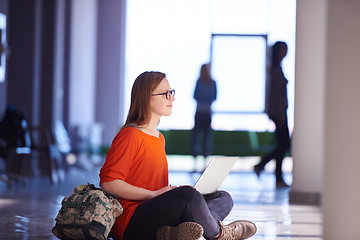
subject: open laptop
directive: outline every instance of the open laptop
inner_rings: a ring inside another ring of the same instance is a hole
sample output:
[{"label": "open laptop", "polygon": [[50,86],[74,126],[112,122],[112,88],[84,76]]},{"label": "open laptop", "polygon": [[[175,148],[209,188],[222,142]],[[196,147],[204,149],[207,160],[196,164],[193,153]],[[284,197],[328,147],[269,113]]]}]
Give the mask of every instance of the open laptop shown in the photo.
[{"label": "open laptop", "polygon": [[237,157],[219,157],[217,156],[212,158],[202,174],[197,181],[193,187],[198,190],[201,194],[208,194],[217,191],[220,186],[239,158]]}]

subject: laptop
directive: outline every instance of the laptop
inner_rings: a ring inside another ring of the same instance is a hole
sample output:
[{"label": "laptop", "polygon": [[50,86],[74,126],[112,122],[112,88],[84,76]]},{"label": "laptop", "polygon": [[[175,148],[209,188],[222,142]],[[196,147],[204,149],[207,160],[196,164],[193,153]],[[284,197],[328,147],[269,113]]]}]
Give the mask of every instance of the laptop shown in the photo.
[{"label": "laptop", "polygon": [[212,158],[202,174],[197,181],[193,187],[202,194],[208,194],[217,191],[220,186],[237,161],[240,158],[236,157],[221,157],[217,156]]}]

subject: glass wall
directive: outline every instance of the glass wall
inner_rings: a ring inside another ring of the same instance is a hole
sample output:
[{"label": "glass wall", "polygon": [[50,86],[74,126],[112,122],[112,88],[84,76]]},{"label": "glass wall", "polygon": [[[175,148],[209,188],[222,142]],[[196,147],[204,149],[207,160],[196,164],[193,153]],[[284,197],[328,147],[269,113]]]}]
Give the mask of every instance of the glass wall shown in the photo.
[{"label": "glass wall", "polygon": [[267,47],[279,40],[287,42],[289,47],[288,56],[284,59],[283,66],[285,74],[289,81],[288,87],[289,105],[288,116],[291,129],[293,124],[293,108],[295,25],[295,0],[154,0],[150,1],[142,0],[132,0],[127,2],[126,51],[126,67],[125,108],[127,112],[130,102],[130,94],[132,83],[139,74],[145,71],[158,71],[165,72],[172,88],[176,89],[176,99],[173,106],[173,115],[169,117],[162,117],[159,129],[192,129],[196,103],[193,98],[193,93],[196,81],[199,75],[200,68],[203,63],[212,62],[212,75],[217,82],[218,90],[218,98],[214,103],[213,128],[221,130],[248,130],[265,131],[274,129],[272,124],[262,112],[264,107],[265,65]]}]

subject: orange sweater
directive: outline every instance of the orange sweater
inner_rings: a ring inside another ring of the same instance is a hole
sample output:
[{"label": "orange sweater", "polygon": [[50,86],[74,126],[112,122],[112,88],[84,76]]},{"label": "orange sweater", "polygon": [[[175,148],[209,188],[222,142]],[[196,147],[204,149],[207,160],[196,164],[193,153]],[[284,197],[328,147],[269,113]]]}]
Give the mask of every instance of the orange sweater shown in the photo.
[{"label": "orange sweater", "polygon": [[[118,132],[114,139],[110,148],[107,154],[105,162],[100,171],[100,184],[118,179],[120,179],[132,185],[150,190],[157,190],[168,185],[168,167],[165,150],[165,140],[161,132],[159,138],[149,135],[134,127],[126,127]],[[124,210],[115,223],[111,231],[117,238],[122,239],[123,234],[136,208],[143,201],[134,201],[123,199],[119,199]]]}]

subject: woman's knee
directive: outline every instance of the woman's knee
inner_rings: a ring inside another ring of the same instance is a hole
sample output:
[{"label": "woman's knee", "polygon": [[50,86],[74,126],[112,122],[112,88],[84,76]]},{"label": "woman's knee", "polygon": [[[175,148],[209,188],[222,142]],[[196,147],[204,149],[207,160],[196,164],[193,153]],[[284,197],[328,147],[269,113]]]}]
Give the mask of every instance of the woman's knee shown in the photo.
[{"label": "woman's knee", "polygon": [[220,190],[217,191],[213,193],[204,195],[205,200],[208,201],[215,199],[219,199],[223,202],[225,203],[229,203],[233,204],[233,200],[231,196],[228,192]]},{"label": "woman's knee", "polygon": [[218,191],[219,195],[220,193],[220,198],[221,198],[223,203],[228,206],[232,208],[234,203],[233,204],[233,199],[231,195],[228,192],[224,191]]},{"label": "woman's knee", "polygon": [[202,195],[194,188],[190,186],[182,186],[177,188],[178,192],[178,199],[179,201],[183,201],[187,203],[194,201],[198,201],[201,199],[203,199]]}]

